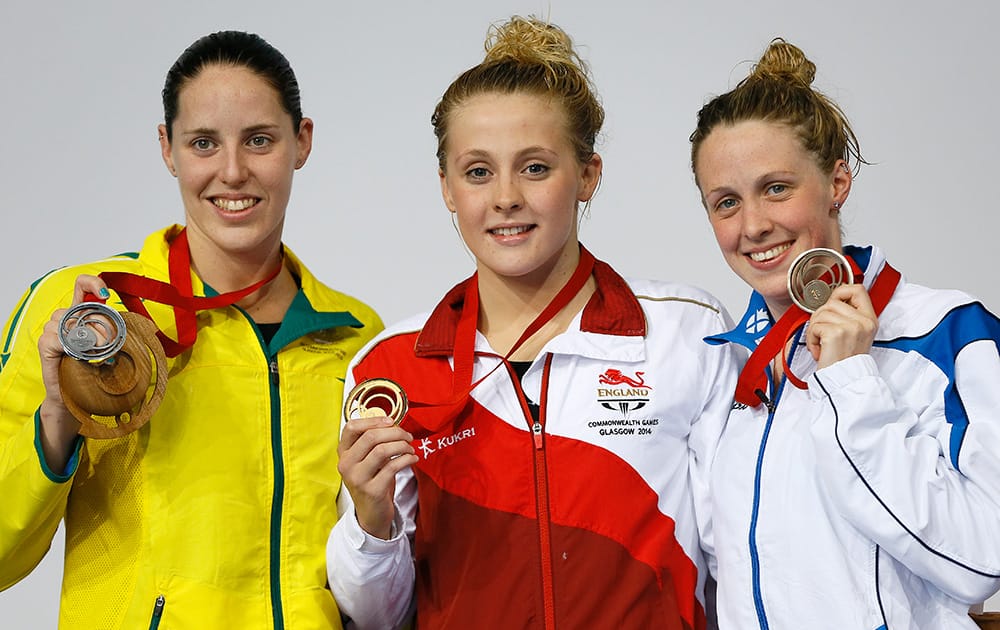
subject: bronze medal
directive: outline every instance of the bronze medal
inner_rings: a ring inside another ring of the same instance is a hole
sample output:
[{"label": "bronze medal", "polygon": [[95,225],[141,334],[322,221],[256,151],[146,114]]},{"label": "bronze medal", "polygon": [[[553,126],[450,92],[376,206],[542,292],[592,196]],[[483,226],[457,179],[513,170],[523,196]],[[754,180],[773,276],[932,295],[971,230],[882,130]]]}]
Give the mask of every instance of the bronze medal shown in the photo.
[{"label": "bronze medal", "polygon": [[850,264],[842,254],[834,250],[825,248],[814,248],[801,253],[792,263],[789,269],[787,287],[790,296],[794,303],[804,311],[812,313],[825,304],[834,290],[841,285],[854,283],[854,277]]}]

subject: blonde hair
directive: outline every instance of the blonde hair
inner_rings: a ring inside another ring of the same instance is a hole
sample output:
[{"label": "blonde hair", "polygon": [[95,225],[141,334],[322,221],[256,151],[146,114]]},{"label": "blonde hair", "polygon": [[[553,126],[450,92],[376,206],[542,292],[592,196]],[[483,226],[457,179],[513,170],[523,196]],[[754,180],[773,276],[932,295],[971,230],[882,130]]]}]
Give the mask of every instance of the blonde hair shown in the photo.
[{"label": "blonde hair", "polygon": [[481,63],[467,70],[451,83],[434,110],[431,121],[438,142],[437,153],[440,169],[445,169],[445,146],[451,113],[473,96],[491,93],[509,94],[524,93],[548,97],[560,103],[566,115],[569,138],[581,163],[586,162],[594,153],[595,142],[604,120],[604,111],[596,96],[586,64],[574,49],[571,38],[558,26],[530,17],[514,16],[504,24],[491,26],[485,44],[486,56]]},{"label": "blonde hair", "polygon": [[696,130],[691,134],[691,165],[694,170],[700,145],[717,125],[729,125],[751,120],[769,121],[787,125],[795,132],[806,150],[813,155],[819,168],[826,173],[831,172],[836,162],[843,158],[849,165],[853,159],[855,172],[862,164],[868,164],[861,155],[858,141],[845,115],[837,104],[811,86],[815,77],[816,67],[799,48],[778,37],[772,41],[750,73],[733,90],[709,101],[698,113]]}]

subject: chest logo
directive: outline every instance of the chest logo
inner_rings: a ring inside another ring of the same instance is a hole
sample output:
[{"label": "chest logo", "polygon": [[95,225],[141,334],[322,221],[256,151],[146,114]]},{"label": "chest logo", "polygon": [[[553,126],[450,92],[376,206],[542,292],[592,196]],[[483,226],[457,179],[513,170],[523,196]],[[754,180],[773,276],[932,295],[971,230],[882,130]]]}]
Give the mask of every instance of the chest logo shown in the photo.
[{"label": "chest logo", "polygon": [[627,385],[634,388],[642,388],[651,389],[651,387],[646,386],[643,378],[644,372],[635,372],[635,378],[630,377],[623,373],[619,370],[611,368],[599,377],[599,383],[607,385]]},{"label": "chest logo", "polygon": [[636,371],[630,375],[614,368],[609,368],[597,377],[596,399],[600,406],[614,413],[611,417],[606,416],[588,421],[587,427],[602,437],[617,436],[633,439],[637,436],[653,436],[659,424],[660,420],[635,413],[644,408],[650,403],[653,386],[646,384],[643,371]]},{"label": "chest logo", "polygon": [[[765,332],[769,327],[770,323],[770,319],[766,310],[761,308],[748,316],[745,322],[745,330],[748,335],[753,336]],[[759,344],[762,337],[757,337],[754,341]]]},{"label": "chest logo", "polygon": [[452,446],[463,440],[476,436],[476,427],[470,427],[449,435],[423,438],[418,442],[412,442],[411,444],[422,453],[422,459],[428,459],[431,455],[444,449]]},{"label": "chest logo", "polygon": [[652,387],[646,384],[644,378],[644,372],[635,372],[634,376],[630,376],[617,369],[610,368],[598,377],[597,400],[605,409],[621,412],[623,418],[627,418],[631,412],[641,409],[649,402],[649,398]]}]

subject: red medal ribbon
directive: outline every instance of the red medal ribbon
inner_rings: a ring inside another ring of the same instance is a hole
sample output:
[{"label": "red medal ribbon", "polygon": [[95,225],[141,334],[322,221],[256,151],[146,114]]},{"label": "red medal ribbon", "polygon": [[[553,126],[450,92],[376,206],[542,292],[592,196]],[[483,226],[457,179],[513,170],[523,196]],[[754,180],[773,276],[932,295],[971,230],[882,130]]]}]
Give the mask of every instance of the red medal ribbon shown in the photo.
[{"label": "red medal ribbon", "polygon": [[523,332],[497,365],[479,380],[473,382],[475,350],[479,307],[478,274],[474,274],[466,288],[461,316],[457,325],[454,350],[453,395],[449,400],[436,403],[428,403],[411,400],[407,418],[412,417],[415,422],[432,433],[438,432],[457,417],[469,401],[471,392],[505,363],[512,354],[571,302],[584,286],[592,273],[595,260],[592,254],[581,244],[579,262],[574,272],[567,282]]},{"label": "red medal ribbon", "polygon": [[[794,375],[788,365],[785,355],[785,347],[795,331],[809,320],[811,314],[793,303],[785,313],[768,332],[749,358],[739,376],[734,398],[738,402],[753,407],[763,402],[767,403],[766,389],[767,385],[766,367],[780,351],[785,374],[789,381],[801,389],[806,389],[806,383]],[[900,279],[900,273],[886,262],[869,292],[870,297],[876,317],[881,314],[891,297]],[[848,258],[860,283],[861,275],[852,259]]]},{"label": "red medal ribbon", "polygon": [[116,292],[128,310],[152,319],[142,301],[149,300],[173,307],[178,339],[174,340],[158,329],[157,334],[167,357],[174,357],[194,345],[197,335],[196,311],[229,306],[256,291],[276,277],[282,269],[282,262],[264,279],[245,288],[211,297],[193,296],[191,277],[190,251],[185,228],[181,230],[170,244],[168,258],[170,284],[135,274],[122,272],[103,272],[98,275]]}]

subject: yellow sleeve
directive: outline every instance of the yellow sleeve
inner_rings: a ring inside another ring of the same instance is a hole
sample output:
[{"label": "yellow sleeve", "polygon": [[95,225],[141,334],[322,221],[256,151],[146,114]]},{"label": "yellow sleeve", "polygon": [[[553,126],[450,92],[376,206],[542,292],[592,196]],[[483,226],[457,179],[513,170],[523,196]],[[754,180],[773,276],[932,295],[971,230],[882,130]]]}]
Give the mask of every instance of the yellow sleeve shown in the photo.
[{"label": "yellow sleeve", "polygon": [[27,291],[3,329],[0,339],[0,496],[4,500],[0,512],[0,590],[8,588],[26,575],[38,564],[49,548],[57,527],[65,512],[72,479],[81,456],[82,438],[78,442],[65,471],[48,470],[40,445],[38,408],[44,397],[37,340],[56,305],[67,298],[61,282],[38,281]]}]

